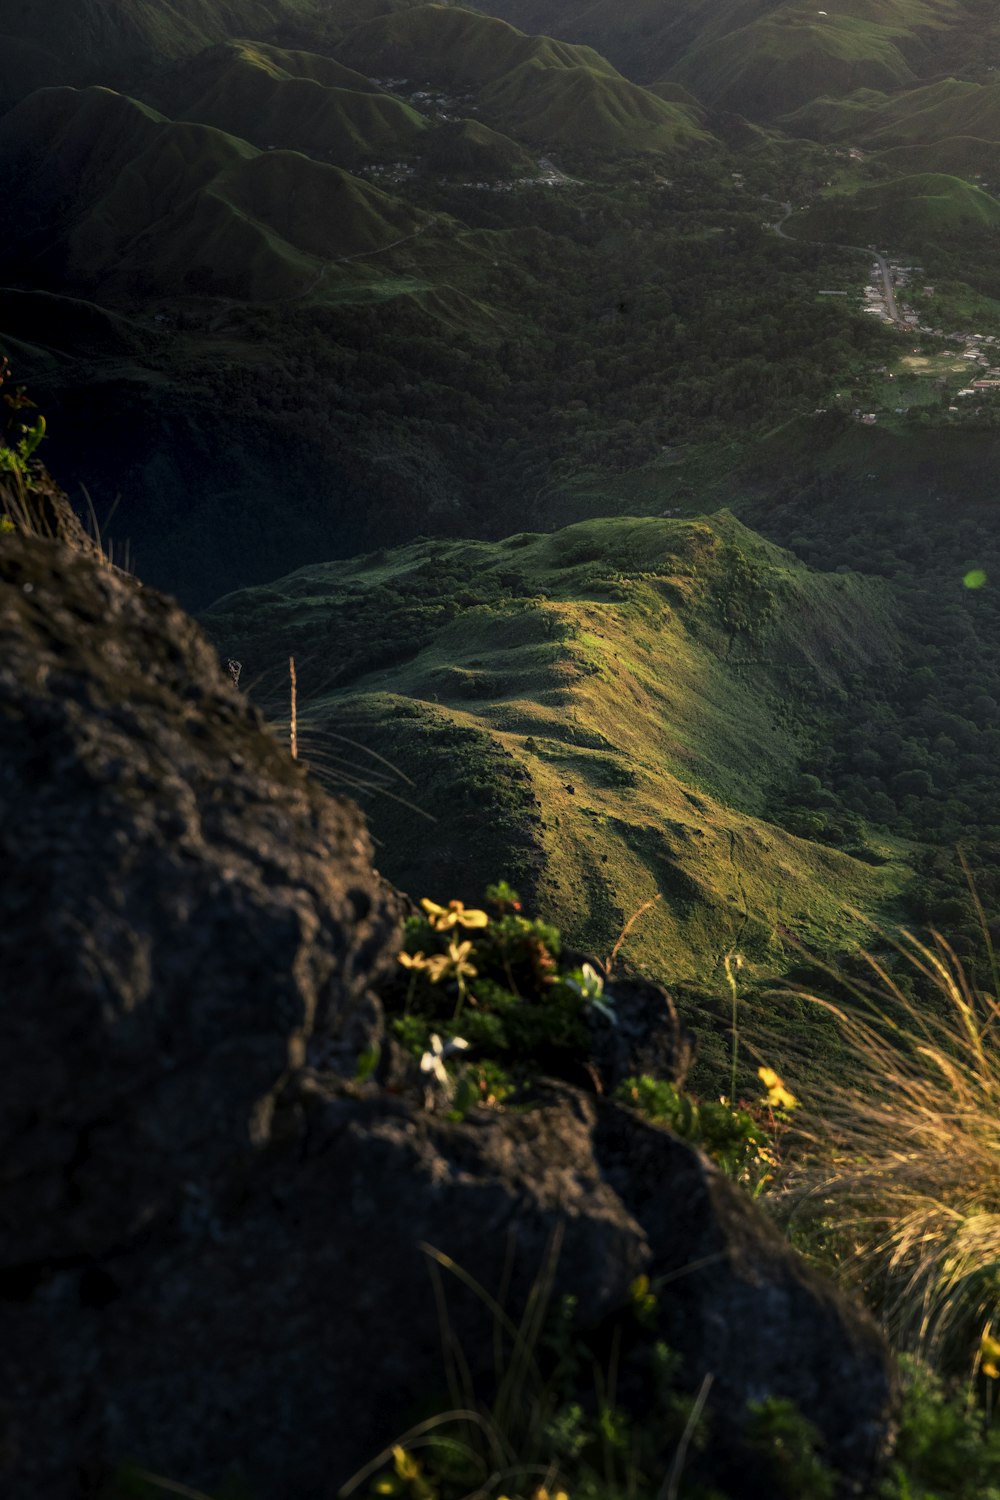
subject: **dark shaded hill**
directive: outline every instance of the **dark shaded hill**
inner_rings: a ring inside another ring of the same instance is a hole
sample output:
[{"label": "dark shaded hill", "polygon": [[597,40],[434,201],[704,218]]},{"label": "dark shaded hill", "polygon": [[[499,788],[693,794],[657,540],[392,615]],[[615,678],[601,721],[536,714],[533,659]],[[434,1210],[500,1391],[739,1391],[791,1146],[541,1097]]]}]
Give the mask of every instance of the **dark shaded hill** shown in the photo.
[{"label": "dark shaded hill", "polygon": [[669,73],[692,86],[702,102],[764,118],[780,110],[781,99],[805,101],[818,94],[879,79],[903,81],[913,66],[933,65],[933,49],[956,28],[976,26],[959,0],[847,0],[829,11],[793,0],[679,0],[666,6],[659,0],[478,0],[479,8],[529,30],[540,31],[596,47],[632,77],[648,83]]},{"label": "dark shaded hill", "polygon": [[929,238],[940,237],[946,242],[956,236],[1000,229],[1000,201],[958,177],[943,174],[919,173],[862,186],[850,195],[837,194],[822,198],[804,212],[796,215],[790,227],[797,237],[825,240],[842,238],[845,243],[892,245],[920,252]]},{"label": "dark shaded hill", "polygon": [[264,46],[259,43],[231,42],[206,52],[144,90],[144,96],[171,117],[211,125],[266,149],[281,148],[296,150],[342,166],[387,155],[410,154],[429,125],[427,119],[402,100],[382,92],[366,77],[325,56]]},{"label": "dark shaded hill", "polygon": [[458,93],[470,93],[484,117],[505,129],[545,144],[623,150],[668,150],[707,138],[685,107],[667,102],[632,84],[593,49],[567,45],[546,36],[529,36],[500,21],[458,8],[428,5],[377,18],[351,32],[337,49],[337,55],[351,66],[373,76],[430,82]]},{"label": "dark shaded hill", "polygon": [[47,0],[44,5],[26,4],[21,0],[0,0],[0,107],[43,85],[111,82],[126,73],[179,56],[193,54],[208,45],[236,35],[269,35],[278,25],[316,14],[316,0],[173,0],[167,5],[158,0]]},{"label": "dark shaded hill", "polygon": [[430,218],[341,171],[298,154],[261,152],[234,137],[203,125],[171,122],[144,105],[104,89],[40,91],[0,119],[0,163],[16,233],[0,250],[0,278],[32,275],[36,281],[110,297],[165,296],[186,292],[269,302],[304,295],[336,264],[381,251],[432,226]]}]

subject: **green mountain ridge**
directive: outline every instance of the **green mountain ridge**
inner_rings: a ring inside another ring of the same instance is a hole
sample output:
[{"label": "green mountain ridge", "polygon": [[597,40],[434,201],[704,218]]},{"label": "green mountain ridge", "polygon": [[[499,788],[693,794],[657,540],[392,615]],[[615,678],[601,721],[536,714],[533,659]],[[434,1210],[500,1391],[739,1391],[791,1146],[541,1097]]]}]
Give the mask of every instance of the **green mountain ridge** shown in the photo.
[{"label": "green mountain ridge", "polygon": [[377,798],[367,802],[386,874],[417,894],[434,889],[471,900],[500,875],[522,885],[576,945],[607,953],[628,916],[658,893],[664,897],[637,929],[630,951],[646,971],[672,981],[718,975],[724,953],[738,948],[761,973],[779,973],[788,961],[778,930],[786,927],[822,951],[833,951],[856,931],[849,907],[886,912],[908,876],[895,847],[864,861],[789,834],[766,818],[773,787],[786,785],[831,703],[861,669],[892,673],[900,649],[885,586],[856,577],[815,575],[724,514],[693,522],[629,518],[582,523],[550,535],[515,535],[500,543],[422,542],[397,551],[303,569],[283,580],[218,600],[205,619],[222,652],[238,655],[250,677],[276,681],[289,654],[297,657],[304,753],[323,765],[328,729],[386,757],[413,782],[396,788],[417,807]]},{"label": "green mountain ridge", "polygon": [[40,86],[110,82],[122,71],[198,52],[212,43],[247,34],[267,35],[281,24],[311,16],[318,10],[314,0],[199,0],[174,0],[168,5],[155,0],[48,0],[44,6],[26,5],[20,0],[0,0],[0,108]]},{"label": "green mountain ridge", "polygon": [[[171,122],[144,105],[104,89],[48,90],[32,96],[0,120],[0,170],[8,173],[8,199],[22,233],[21,243],[5,247],[15,273],[20,256],[33,256],[41,273],[48,262],[68,286],[128,296],[139,290],[154,296],[187,291],[268,301],[307,294],[332,263],[382,251],[431,227],[434,220],[338,169],[292,153],[259,152],[245,142],[202,124]],[[59,239],[40,248],[57,203],[63,216]]]},{"label": "green mountain ridge", "polygon": [[979,188],[958,177],[932,173],[918,173],[860,187],[850,195],[836,194],[819,200],[804,212],[796,215],[790,226],[796,237],[832,240],[839,238],[846,243],[906,246],[916,250],[927,235],[1000,227],[1000,202]]},{"label": "green mountain ridge", "polygon": [[429,127],[426,119],[404,101],[377,90],[370,80],[328,57],[243,42],[229,42],[207,52],[176,69],[172,77],[153,83],[144,93],[171,118],[211,125],[266,149],[279,148],[300,151],[341,166],[390,153],[409,154]]},{"label": "green mountain ridge", "polygon": [[606,149],[670,150],[676,146],[708,139],[698,122],[683,106],[663,100],[630,82],[593,49],[564,44],[546,36],[529,36],[502,22],[462,9],[429,4],[379,17],[353,30],[337,48],[337,56],[363,73],[384,78],[401,78],[462,91],[475,90],[476,105],[494,125],[545,144],[598,145]]},{"label": "green mountain ridge", "polygon": [[1000,85],[975,83],[950,77],[888,96],[873,90],[853,92],[843,99],[819,99],[809,108],[791,115],[786,123],[799,129],[811,125],[830,139],[850,137],[875,148],[932,143],[957,134],[993,139],[1000,137]]},{"label": "green mountain ridge", "polygon": [[813,99],[820,92],[852,90],[863,86],[886,89],[911,83],[915,76],[894,34],[885,27],[866,24],[851,17],[814,17],[807,23],[801,14],[783,14],[774,19],[763,20],[696,47],[668,75],[685,86],[709,107],[738,112],[754,119],[774,119]]},{"label": "green mountain ridge", "polygon": [[[689,66],[710,91],[701,101],[770,118],[777,100],[799,93],[804,100],[813,81],[825,77],[830,89],[841,85],[852,69],[904,77],[915,62],[929,61],[928,46],[966,20],[966,8],[957,0],[847,0],[829,11],[794,0],[679,0],[667,7],[658,0],[479,0],[480,8],[530,30],[541,30],[598,48],[631,76],[647,83],[666,75],[680,77]],[[765,73],[770,66],[774,71],[772,96],[767,97]]]}]

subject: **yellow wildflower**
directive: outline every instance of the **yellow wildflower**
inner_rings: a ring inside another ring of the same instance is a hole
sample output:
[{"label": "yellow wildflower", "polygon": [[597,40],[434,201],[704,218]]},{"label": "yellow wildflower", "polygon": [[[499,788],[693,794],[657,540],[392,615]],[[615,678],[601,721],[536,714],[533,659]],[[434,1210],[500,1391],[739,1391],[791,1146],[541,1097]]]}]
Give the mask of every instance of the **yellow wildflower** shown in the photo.
[{"label": "yellow wildflower", "polygon": [[764,1085],[767,1092],[767,1103],[773,1109],[794,1110],[798,1105],[799,1101],[785,1086],[782,1080],[775,1070],[768,1067],[759,1067],[758,1076]]},{"label": "yellow wildflower", "polygon": [[473,946],[470,940],[460,943],[451,938],[446,954],[434,955],[425,961],[424,966],[432,983],[438,983],[447,978],[454,978],[460,981],[475,977],[479,971],[468,961]]},{"label": "yellow wildflower", "polygon": [[981,1367],[982,1373],[990,1379],[1000,1379],[1000,1341],[984,1332],[981,1341],[980,1349]]},{"label": "yellow wildflower", "polygon": [[454,900],[445,907],[440,906],[427,898],[423,898],[420,903],[426,912],[430,926],[438,931],[446,931],[458,925],[471,929],[485,928],[490,921],[486,912],[473,909],[466,909],[460,901]]},{"label": "yellow wildflower", "polygon": [[429,961],[422,951],[412,955],[402,950],[397,956],[398,962],[404,967],[411,970],[420,970],[428,967]]}]

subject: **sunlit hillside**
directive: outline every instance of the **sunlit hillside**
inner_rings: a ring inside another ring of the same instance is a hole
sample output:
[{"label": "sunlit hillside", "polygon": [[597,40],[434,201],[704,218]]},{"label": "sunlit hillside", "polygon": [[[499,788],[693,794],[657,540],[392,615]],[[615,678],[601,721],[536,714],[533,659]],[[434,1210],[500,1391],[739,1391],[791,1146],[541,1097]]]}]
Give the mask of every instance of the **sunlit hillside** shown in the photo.
[{"label": "sunlit hillside", "polygon": [[308,568],[265,588],[229,595],[206,618],[221,651],[236,654],[280,717],[286,657],[297,657],[307,749],[320,769],[344,755],[361,778],[382,768],[365,753],[382,754],[402,778],[388,783],[397,797],[366,798],[387,874],[410,890],[446,888],[472,901],[492,878],[508,877],[585,949],[606,953],[629,915],[659,893],[663,898],[636,934],[633,951],[649,971],[673,980],[716,975],[724,953],[737,947],[764,974],[784,967],[780,928],[825,951],[835,951],[854,929],[848,907],[886,913],[908,877],[903,847],[881,840],[853,855],[793,836],[766,817],[776,789],[788,787],[821,722],[822,708],[862,666],[892,674],[900,652],[888,593],[868,580],[812,575],[724,514],[707,521],[594,521],[549,536],[521,534],[498,544],[427,542],[396,552]]}]

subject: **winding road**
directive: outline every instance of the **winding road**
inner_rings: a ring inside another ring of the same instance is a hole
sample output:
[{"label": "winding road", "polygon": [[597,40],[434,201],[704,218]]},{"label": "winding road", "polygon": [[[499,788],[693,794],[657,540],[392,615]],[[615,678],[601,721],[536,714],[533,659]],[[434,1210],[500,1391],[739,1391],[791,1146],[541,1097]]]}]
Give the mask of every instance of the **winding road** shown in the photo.
[{"label": "winding road", "polygon": [[851,251],[869,256],[877,263],[882,279],[887,310],[891,320],[905,326],[904,319],[899,313],[895,298],[890,269],[884,257],[870,247],[865,247],[817,241],[803,241],[786,233],[783,226],[796,210],[791,203],[786,202],[781,205],[785,211],[782,217],[771,225],[776,234],[791,241],[801,244],[808,243]]}]

